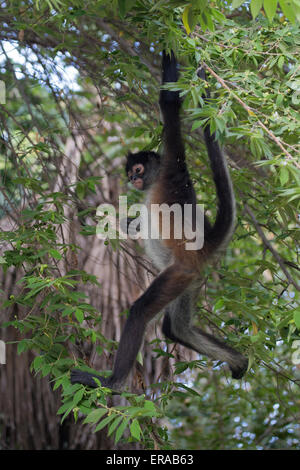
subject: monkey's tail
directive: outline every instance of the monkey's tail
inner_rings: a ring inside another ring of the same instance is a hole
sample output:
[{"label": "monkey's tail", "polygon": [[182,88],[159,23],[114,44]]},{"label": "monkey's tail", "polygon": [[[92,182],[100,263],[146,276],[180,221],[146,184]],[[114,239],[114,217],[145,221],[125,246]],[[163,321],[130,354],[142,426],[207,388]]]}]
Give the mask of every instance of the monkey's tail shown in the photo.
[{"label": "monkey's tail", "polygon": [[[207,245],[208,251],[212,250],[225,248],[228,243],[229,242],[234,230],[235,214],[235,200],[233,188],[225,156],[220,147],[216,139],[215,133],[211,133],[208,124],[204,129],[204,135],[209,157],[218,199],[218,206],[216,219],[214,224],[205,237],[204,245]],[[197,71],[197,76],[203,80],[207,81],[204,68],[200,67]],[[210,93],[208,89],[206,91],[205,101],[210,101]]]},{"label": "monkey's tail", "polygon": [[208,244],[213,249],[221,249],[226,247],[234,231],[235,213],[235,199],[232,184],[227,165],[225,156],[215,138],[215,133],[211,134],[208,125],[204,130],[204,135],[214,179],[218,200],[218,206],[216,219],[214,224],[206,236],[204,244]]}]

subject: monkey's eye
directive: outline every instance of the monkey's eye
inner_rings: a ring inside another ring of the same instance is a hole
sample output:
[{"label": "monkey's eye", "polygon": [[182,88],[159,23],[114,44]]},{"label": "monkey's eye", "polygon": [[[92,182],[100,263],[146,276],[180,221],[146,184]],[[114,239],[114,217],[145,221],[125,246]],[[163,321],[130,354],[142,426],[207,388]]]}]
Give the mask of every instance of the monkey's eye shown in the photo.
[{"label": "monkey's eye", "polygon": [[133,169],[132,167],[134,173],[136,174],[140,174],[144,172],[144,166],[141,164],[136,164],[138,165],[134,165]]}]

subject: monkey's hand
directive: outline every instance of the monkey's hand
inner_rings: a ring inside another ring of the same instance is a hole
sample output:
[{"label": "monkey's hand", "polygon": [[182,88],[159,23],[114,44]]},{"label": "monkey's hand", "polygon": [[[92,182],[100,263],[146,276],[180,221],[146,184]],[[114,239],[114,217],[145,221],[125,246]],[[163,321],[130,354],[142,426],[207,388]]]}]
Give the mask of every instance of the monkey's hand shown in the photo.
[{"label": "monkey's hand", "polygon": [[242,358],[241,363],[237,366],[233,367],[232,365],[230,368],[232,374],[232,378],[237,379],[241,379],[247,371],[248,369],[248,360],[247,358],[242,356]]},{"label": "monkey's hand", "polygon": [[165,50],[163,51],[162,66],[162,81],[164,85],[164,83],[173,82],[177,82],[178,80],[178,76],[177,61],[176,59],[173,51],[171,51],[171,55],[166,54]]},{"label": "monkey's hand", "polygon": [[100,386],[99,385],[94,379],[95,378],[99,380],[101,384],[102,387],[110,388],[111,389],[113,394],[120,394],[123,392],[116,390],[112,390],[112,387],[110,383],[109,378],[105,378],[101,376],[77,369],[73,369],[71,372],[71,383],[74,384],[79,383],[88,386],[92,388],[96,388]]}]

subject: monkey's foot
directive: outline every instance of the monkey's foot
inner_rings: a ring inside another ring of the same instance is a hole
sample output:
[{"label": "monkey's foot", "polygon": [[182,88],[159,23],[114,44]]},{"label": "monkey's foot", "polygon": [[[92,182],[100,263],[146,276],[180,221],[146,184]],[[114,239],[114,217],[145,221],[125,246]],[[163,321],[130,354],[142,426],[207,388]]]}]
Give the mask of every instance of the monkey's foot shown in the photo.
[{"label": "monkey's foot", "polygon": [[121,394],[122,392],[117,390],[113,390],[112,386],[110,383],[109,378],[105,378],[101,376],[77,369],[73,369],[71,372],[71,382],[72,384],[79,383],[88,386],[92,388],[96,388],[99,386],[94,379],[95,378],[99,380],[101,384],[102,387],[110,388],[111,389],[113,394]]},{"label": "monkey's foot", "polygon": [[96,388],[99,386],[94,379],[95,378],[96,378],[100,381],[102,386],[106,387],[107,385],[107,379],[104,378],[95,374],[94,374],[76,369],[75,369],[71,371],[71,382],[72,384],[79,383],[85,385],[86,385],[92,388]]},{"label": "monkey's foot", "polygon": [[230,369],[232,373],[232,378],[237,379],[241,379],[244,375],[246,372],[248,368],[248,359],[244,357],[243,357],[240,364],[238,366],[232,367],[231,365]]}]

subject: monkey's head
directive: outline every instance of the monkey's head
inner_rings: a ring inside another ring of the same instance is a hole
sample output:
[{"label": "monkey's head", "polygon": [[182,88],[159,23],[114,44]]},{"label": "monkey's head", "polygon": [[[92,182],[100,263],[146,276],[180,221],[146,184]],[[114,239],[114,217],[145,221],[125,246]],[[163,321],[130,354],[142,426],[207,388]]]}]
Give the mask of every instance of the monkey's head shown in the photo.
[{"label": "monkey's head", "polygon": [[158,175],[160,164],[160,157],[157,153],[150,151],[143,151],[136,153],[129,153],[127,157],[126,168],[126,173],[130,182],[131,182],[136,189],[141,190],[147,190],[156,180]]}]

